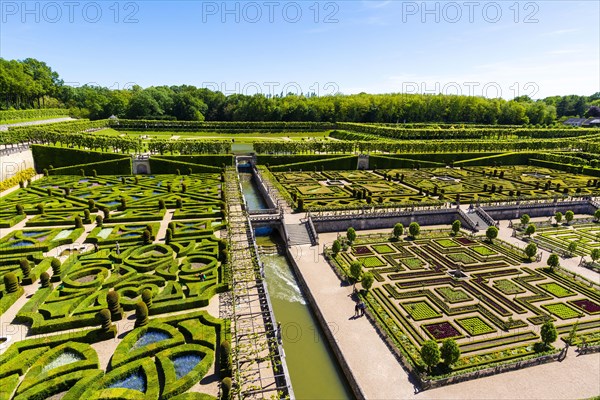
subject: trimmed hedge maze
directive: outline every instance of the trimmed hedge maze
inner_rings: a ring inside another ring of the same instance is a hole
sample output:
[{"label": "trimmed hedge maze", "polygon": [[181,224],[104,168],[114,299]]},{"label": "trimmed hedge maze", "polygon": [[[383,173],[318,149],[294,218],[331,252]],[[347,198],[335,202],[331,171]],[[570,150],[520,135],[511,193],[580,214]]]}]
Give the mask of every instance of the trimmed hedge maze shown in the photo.
[{"label": "trimmed hedge maze", "polygon": [[87,330],[35,339],[26,339],[12,345],[0,358],[0,394],[4,399],[27,400],[41,400],[51,398],[60,398],[64,400],[93,399],[168,399],[172,398],[211,399],[215,398],[201,393],[190,392],[185,393],[211,372],[219,348],[214,345],[227,338],[228,323],[210,316],[203,310],[180,315],[151,320],[149,324],[130,331],[110,354],[110,362],[105,368],[100,364],[98,351],[105,352],[103,342],[111,340],[111,335],[99,330]]},{"label": "trimmed hedge maze", "polygon": [[399,349],[413,365],[423,368],[419,350],[425,341],[432,339],[440,342],[447,338],[455,338],[461,350],[461,358],[453,367],[453,374],[535,355],[535,343],[540,341],[540,326],[549,319],[554,321],[560,336],[568,334],[577,322],[577,337],[585,337],[588,343],[600,342],[600,293],[589,285],[544,268],[531,268],[522,252],[497,240],[491,243],[481,238],[449,236],[445,233],[431,233],[417,239],[389,239],[384,235],[359,237],[346,252],[341,252],[335,257],[328,251],[329,260],[349,276],[350,263],[357,261],[361,263],[364,271],[372,274],[375,279],[374,287],[362,294],[373,315]]},{"label": "trimmed hedge maze", "polygon": [[[9,338],[10,345],[0,356],[0,399],[161,399],[212,399],[218,389],[210,383],[231,375],[230,358],[220,350],[221,344],[230,341],[229,321],[216,319],[203,310],[217,294],[230,290],[226,272],[227,244],[216,236],[216,231],[225,227],[221,189],[221,176],[217,174],[198,174],[185,176],[95,177],[52,176],[44,178],[1,199],[0,209],[25,219],[25,229],[10,229],[0,240],[0,314],[9,311],[15,316],[11,324],[28,326],[24,338]],[[56,254],[57,259],[48,252],[57,246],[75,242],[97,243],[98,249],[80,253]],[[174,219],[168,225],[166,238],[157,238],[161,220],[166,218],[168,209]],[[10,309],[20,299],[20,309]],[[213,375],[205,382],[199,383],[206,375]]]},{"label": "trimmed hedge maze", "polygon": [[[600,249],[600,223],[596,223],[578,224],[576,223],[570,226],[565,225],[553,227],[540,228],[534,236],[534,241],[544,248],[548,248],[566,255],[577,256],[587,256],[591,254],[594,249]],[[576,249],[571,252],[568,246],[574,242],[577,244]]]},{"label": "trimmed hedge maze", "polygon": [[543,199],[552,198],[558,195],[600,195],[600,181],[596,178],[541,167],[527,166],[480,167],[464,166],[452,168],[381,169],[373,171],[349,171],[273,172],[274,177],[295,202],[301,198],[305,209],[310,210],[346,208],[359,208],[368,204],[380,206],[433,205],[446,201],[466,203],[518,199]]}]

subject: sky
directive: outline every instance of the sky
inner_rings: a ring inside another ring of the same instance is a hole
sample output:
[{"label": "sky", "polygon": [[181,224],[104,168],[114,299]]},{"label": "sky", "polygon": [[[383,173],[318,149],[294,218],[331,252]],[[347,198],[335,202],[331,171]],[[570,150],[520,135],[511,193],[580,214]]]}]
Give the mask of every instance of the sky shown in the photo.
[{"label": "sky", "polygon": [[119,89],[139,85],[143,87],[187,84],[221,91],[226,94],[239,93],[249,94],[312,93],[323,95],[338,93],[438,93],[510,98],[524,94],[536,99],[554,95],[589,95],[600,91],[600,1],[445,1],[437,2],[405,1],[201,1],[197,0],[179,1],[14,1],[0,0],[0,57],[7,59],[35,58],[47,63],[70,85],[94,84]]}]

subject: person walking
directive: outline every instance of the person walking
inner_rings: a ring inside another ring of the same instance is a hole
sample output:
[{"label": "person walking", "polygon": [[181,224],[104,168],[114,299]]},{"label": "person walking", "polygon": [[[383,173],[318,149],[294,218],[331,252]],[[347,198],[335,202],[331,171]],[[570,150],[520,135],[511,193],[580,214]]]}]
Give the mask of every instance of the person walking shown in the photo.
[{"label": "person walking", "polygon": [[354,317],[358,317],[359,316],[360,308],[359,302],[356,302],[355,305],[355,312]]},{"label": "person walking", "polygon": [[116,251],[117,255],[120,255],[120,246],[118,240],[116,243]]}]

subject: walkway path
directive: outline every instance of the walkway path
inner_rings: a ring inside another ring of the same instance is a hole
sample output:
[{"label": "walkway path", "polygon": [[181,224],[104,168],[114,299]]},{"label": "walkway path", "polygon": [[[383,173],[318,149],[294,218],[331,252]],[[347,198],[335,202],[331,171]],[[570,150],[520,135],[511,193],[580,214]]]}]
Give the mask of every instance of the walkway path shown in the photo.
[{"label": "walkway path", "polygon": [[7,128],[14,127],[25,126],[38,125],[55,123],[69,121],[76,119],[69,117],[64,117],[62,118],[56,118],[43,120],[29,121],[22,122],[18,123],[6,124],[0,124],[0,131],[5,131],[9,129]]}]

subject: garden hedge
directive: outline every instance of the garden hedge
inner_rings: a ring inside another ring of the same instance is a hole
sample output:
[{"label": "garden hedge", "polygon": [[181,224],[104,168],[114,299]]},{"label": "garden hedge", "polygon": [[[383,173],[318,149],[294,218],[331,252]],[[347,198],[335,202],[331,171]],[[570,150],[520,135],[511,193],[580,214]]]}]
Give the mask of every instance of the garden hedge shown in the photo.
[{"label": "garden hedge", "polygon": [[[46,146],[33,144],[31,148],[37,173],[41,173],[44,168],[48,168],[51,164],[55,169],[65,167],[86,164],[92,164],[106,161],[123,159],[126,158],[131,159],[129,155],[126,155],[114,153],[83,150],[54,146]],[[79,167],[74,175],[79,175]],[[92,167],[90,165],[90,176]]]}]

